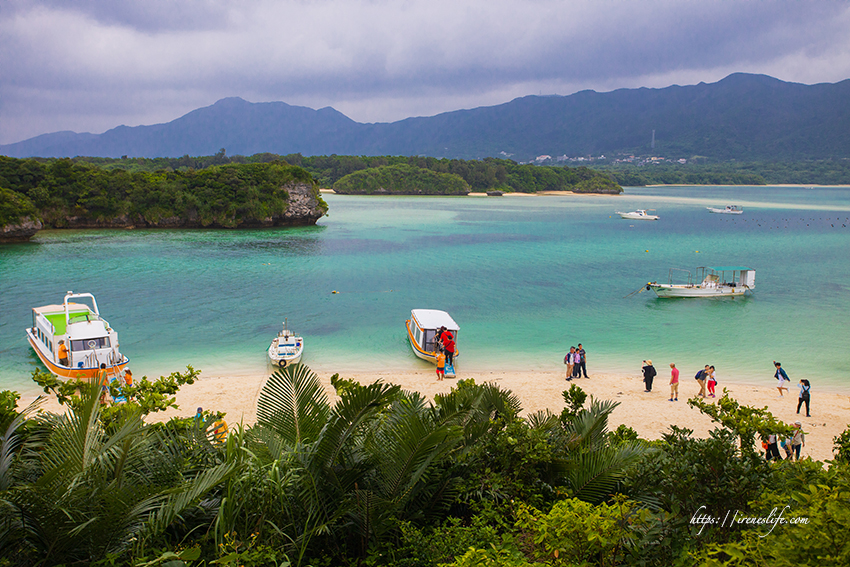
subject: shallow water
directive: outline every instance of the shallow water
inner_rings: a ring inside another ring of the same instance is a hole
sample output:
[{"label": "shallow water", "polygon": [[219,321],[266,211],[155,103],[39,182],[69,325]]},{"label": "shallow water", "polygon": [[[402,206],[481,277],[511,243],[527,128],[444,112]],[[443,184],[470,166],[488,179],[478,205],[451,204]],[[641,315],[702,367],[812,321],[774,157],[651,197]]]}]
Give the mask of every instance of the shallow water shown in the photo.
[{"label": "shallow water", "polygon": [[[460,323],[458,370],[561,369],[565,350],[581,341],[587,350],[589,371],[637,372],[643,359],[650,358],[660,370],[675,361],[685,377],[706,363],[715,364],[720,380],[772,383],[772,360],[780,359],[794,382],[806,376],[818,387],[847,391],[845,378],[850,337],[845,320],[850,310],[850,189],[767,187],[628,188],[623,196],[562,196],[479,198],[326,196],[331,213],[314,227],[260,230],[129,230],[43,231],[29,244],[0,246],[0,388],[33,392],[29,374],[36,361],[23,336],[33,306],[60,303],[66,290],[95,293],[103,316],[119,331],[121,346],[137,376],[164,374],[191,364],[209,374],[267,372],[265,350],[286,316],[290,327],[305,337],[304,363],[325,371],[421,369],[429,366],[415,358],[406,342],[404,322],[412,308],[445,309]],[[624,298],[650,280],[666,281],[670,267],[689,269],[705,265],[746,265],[757,269],[755,295],[746,298],[661,300],[649,291]],[[656,208],[659,222],[621,220],[613,211]],[[705,206],[744,205],[742,216],[709,214]]]}]

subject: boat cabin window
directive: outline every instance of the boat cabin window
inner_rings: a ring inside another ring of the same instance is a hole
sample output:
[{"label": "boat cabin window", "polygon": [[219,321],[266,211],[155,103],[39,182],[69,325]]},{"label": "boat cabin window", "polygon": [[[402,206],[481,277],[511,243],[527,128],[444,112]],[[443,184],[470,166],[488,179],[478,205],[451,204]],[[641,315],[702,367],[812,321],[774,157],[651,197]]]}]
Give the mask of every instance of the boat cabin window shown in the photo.
[{"label": "boat cabin window", "polygon": [[415,330],[415,337],[417,344],[421,344],[421,331],[418,326],[417,326]]},{"label": "boat cabin window", "polygon": [[91,350],[110,347],[110,342],[109,337],[97,337],[99,338],[94,338],[78,340],[71,340],[71,351],[78,351]]},{"label": "boat cabin window", "polygon": [[435,340],[436,330],[427,329],[424,334],[425,338],[424,350],[431,352],[436,350],[435,347]]}]

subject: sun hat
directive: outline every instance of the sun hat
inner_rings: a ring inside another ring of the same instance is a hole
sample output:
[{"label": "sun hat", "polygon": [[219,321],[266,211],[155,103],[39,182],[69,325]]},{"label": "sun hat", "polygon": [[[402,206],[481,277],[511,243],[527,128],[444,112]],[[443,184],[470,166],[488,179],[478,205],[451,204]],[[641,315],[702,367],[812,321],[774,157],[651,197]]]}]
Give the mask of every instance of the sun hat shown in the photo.
[{"label": "sun hat", "polygon": [[801,425],[801,421],[798,420],[796,421],[795,422],[796,425]]},{"label": "sun hat", "polygon": [[652,365],[652,361],[647,359],[643,361],[649,365]]}]

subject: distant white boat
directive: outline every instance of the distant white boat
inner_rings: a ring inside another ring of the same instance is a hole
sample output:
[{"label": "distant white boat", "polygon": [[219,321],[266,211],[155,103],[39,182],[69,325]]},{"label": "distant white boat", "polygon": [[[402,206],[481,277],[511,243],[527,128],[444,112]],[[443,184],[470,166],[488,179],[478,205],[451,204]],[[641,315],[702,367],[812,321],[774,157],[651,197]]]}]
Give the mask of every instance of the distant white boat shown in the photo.
[{"label": "distant white boat", "polygon": [[708,210],[713,213],[726,214],[734,214],[739,215],[743,213],[743,208],[737,205],[728,205],[723,209],[711,207],[707,207],[707,211]]},{"label": "distant white boat", "polygon": [[656,215],[651,215],[647,213],[647,210],[638,209],[632,212],[621,212],[617,211],[616,214],[620,215],[623,219],[638,220],[658,220],[660,217]]},{"label": "distant white boat", "polygon": [[[696,279],[692,278],[690,270],[670,269],[668,284],[660,284],[656,282],[649,282],[645,289],[654,291],[659,298],[696,297],[722,297],[741,296],[754,290],[755,270],[747,267],[697,267],[696,272]],[[683,272],[687,274],[687,284],[672,284],[674,272]]]},{"label": "distant white boat", "polygon": [[304,344],[303,338],[295,335],[292,331],[287,328],[286,321],[283,322],[283,328],[279,333],[272,341],[268,351],[269,358],[273,364],[283,367],[300,362],[302,356]]}]

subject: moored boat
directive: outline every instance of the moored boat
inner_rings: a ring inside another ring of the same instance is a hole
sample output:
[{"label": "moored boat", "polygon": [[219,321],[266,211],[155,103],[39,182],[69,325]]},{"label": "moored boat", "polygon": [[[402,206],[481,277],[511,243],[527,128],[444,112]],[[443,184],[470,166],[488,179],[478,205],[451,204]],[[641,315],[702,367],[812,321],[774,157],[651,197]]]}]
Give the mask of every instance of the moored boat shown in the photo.
[{"label": "moored boat", "polygon": [[728,205],[723,209],[712,207],[706,207],[709,211],[713,213],[724,214],[734,214],[739,215],[743,213],[743,208],[737,205]]},{"label": "moored boat", "polygon": [[[100,315],[97,303],[93,295],[89,293],[76,294],[70,291],[65,295],[62,305],[46,305],[32,309],[32,326],[26,330],[28,342],[44,365],[54,374],[66,378],[94,378],[103,363],[108,377],[113,379],[118,376],[130,360],[119,352],[118,334]],[[84,303],[77,303],[68,300],[86,298],[91,299],[91,307]]]},{"label": "moored boat", "polygon": [[[754,290],[755,270],[747,267],[729,266],[721,267],[697,267],[696,272],[696,277],[692,278],[690,271],[678,269],[670,269],[668,284],[660,284],[656,282],[649,282],[645,289],[654,291],[659,298],[694,297],[722,297],[741,296]],[[687,283],[679,284],[673,284],[673,278],[674,272],[683,272],[687,274]]]},{"label": "moored boat", "polygon": [[[412,309],[410,318],[406,322],[407,333],[412,350],[417,357],[436,364],[439,347],[437,336],[438,331],[443,327],[452,333],[455,343],[457,342],[459,326],[446,311],[427,309]],[[454,368],[446,365],[446,376],[454,376]],[[459,354],[456,346],[454,356],[455,360]]]},{"label": "moored boat", "polygon": [[647,210],[639,209],[631,212],[622,212],[616,211],[616,213],[624,219],[635,220],[658,220],[660,217],[656,215],[651,215],[647,213]]},{"label": "moored boat", "polygon": [[286,321],[284,321],[282,330],[278,334],[272,341],[268,350],[268,355],[271,362],[276,365],[283,367],[300,362],[302,356],[304,344],[303,338],[294,334],[291,330],[288,329]]}]

